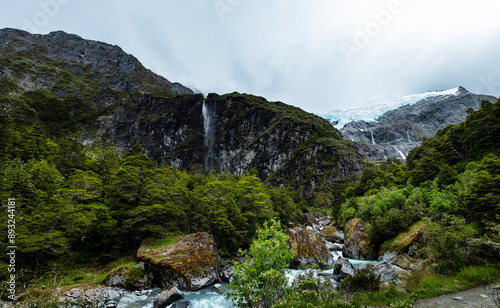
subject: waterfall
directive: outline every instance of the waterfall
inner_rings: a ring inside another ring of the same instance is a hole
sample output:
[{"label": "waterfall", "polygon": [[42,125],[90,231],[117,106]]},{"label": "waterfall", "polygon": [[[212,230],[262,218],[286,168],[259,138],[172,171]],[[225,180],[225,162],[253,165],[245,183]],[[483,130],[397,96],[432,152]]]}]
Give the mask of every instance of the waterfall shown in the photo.
[{"label": "waterfall", "polygon": [[204,131],[204,146],[206,151],[205,154],[205,163],[204,165],[205,171],[207,174],[210,170],[215,168],[216,164],[214,152],[215,138],[214,134],[215,128],[214,126],[216,118],[216,110],[215,105],[210,107],[204,100],[202,107],[202,111]]},{"label": "waterfall", "polygon": [[372,143],[374,145],[376,145],[376,142],[375,142],[372,130],[370,130]]},{"label": "waterfall", "polygon": [[400,150],[395,146],[392,147],[400,154],[400,155],[403,160],[406,160],[406,157],[402,151]]}]

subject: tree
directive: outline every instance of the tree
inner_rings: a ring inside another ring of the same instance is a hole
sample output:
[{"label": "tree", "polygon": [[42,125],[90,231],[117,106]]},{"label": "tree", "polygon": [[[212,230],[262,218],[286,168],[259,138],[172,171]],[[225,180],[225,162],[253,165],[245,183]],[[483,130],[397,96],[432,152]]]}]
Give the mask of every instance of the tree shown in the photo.
[{"label": "tree", "polygon": [[257,231],[257,237],[250,247],[249,252],[246,256],[247,260],[241,263],[235,265],[234,276],[234,281],[229,285],[232,291],[228,294],[238,307],[270,307],[284,297],[287,292],[288,281],[285,270],[288,266],[293,257],[290,253],[287,241],[289,237],[280,231],[280,222],[272,219],[269,227],[267,221],[263,227]]}]

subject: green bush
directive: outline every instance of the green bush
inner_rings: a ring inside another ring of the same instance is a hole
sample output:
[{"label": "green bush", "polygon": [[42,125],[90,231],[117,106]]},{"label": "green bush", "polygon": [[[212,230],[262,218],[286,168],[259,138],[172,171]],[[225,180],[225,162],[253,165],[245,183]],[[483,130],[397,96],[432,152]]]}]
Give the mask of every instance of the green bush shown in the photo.
[{"label": "green bush", "polygon": [[359,293],[373,292],[377,292],[380,288],[381,279],[380,275],[375,274],[371,268],[367,270],[356,270],[354,275],[349,276],[342,280],[341,284],[340,289],[350,294]]}]

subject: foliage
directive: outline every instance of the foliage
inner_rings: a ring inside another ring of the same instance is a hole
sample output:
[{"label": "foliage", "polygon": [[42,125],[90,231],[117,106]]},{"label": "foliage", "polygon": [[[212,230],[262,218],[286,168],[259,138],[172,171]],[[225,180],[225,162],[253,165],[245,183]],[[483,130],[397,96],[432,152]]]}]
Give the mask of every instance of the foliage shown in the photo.
[{"label": "foliage", "polygon": [[446,215],[446,213],[440,221],[433,221],[427,219],[428,225],[426,229],[425,237],[427,254],[431,260],[438,263],[438,271],[442,273],[453,273],[458,271],[467,264],[464,255],[467,244],[467,239],[473,236],[475,232],[471,226],[467,225],[464,219],[451,215]]},{"label": "foliage", "polygon": [[306,273],[298,276],[294,281],[285,297],[272,306],[274,308],[300,308],[305,307],[316,308],[351,308],[360,307],[357,304],[342,300],[341,295],[343,293],[335,291],[335,287],[330,281],[314,277],[314,273],[311,271],[306,271]]},{"label": "foliage", "polygon": [[290,254],[287,241],[289,237],[280,231],[280,221],[271,220],[271,224],[264,223],[263,228],[257,231],[257,237],[250,247],[249,252],[246,256],[247,260],[239,264],[235,264],[234,273],[234,281],[228,285],[233,290],[228,294],[238,307],[270,307],[284,297],[288,291],[287,287],[288,281],[285,270],[294,256]]},{"label": "foliage", "polygon": [[375,292],[379,290],[381,281],[381,276],[374,273],[372,269],[366,270],[357,270],[354,274],[347,277],[342,280],[340,289],[350,294],[368,292]]}]

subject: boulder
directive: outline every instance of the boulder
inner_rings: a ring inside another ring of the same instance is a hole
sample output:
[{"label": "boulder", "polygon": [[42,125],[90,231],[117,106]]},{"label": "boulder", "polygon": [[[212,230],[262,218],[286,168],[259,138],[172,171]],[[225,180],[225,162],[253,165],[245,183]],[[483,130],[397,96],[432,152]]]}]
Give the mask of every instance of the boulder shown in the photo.
[{"label": "boulder", "polygon": [[126,266],[121,267],[109,274],[105,280],[105,285],[109,287],[116,287],[121,288],[132,291],[135,290],[142,290],[150,288],[151,286],[145,276],[144,268],[144,264],[132,267]]},{"label": "boulder", "polygon": [[317,225],[318,223],[318,222],[314,216],[314,215],[311,214],[306,212],[305,214],[304,212],[303,223],[303,224],[307,226],[307,225],[311,226],[313,225]]},{"label": "boulder", "polygon": [[224,295],[229,291],[227,287],[221,284],[215,284],[212,288],[212,292],[219,293],[217,294]]},{"label": "boulder", "polygon": [[366,224],[361,220],[358,217],[349,221],[346,225],[345,233],[346,237],[342,251],[344,256],[355,259],[362,260],[371,260],[376,259],[377,255],[373,246],[370,242],[370,239],[367,233],[362,230]]},{"label": "boulder", "polygon": [[154,301],[154,308],[164,308],[171,304],[184,298],[184,296],[180,290],[177,287],[173,286],[168,289],[163,291],[162,292]]},{"label": "boulder", "polygon": [[426,222],[418,222],[410,227],[409,231],[401,233],[393,239],[387,241],[382,244],[379,251],[379,255],[378,260],[387,260],[397,255],[405,253],[407,254],[411,254],[415,257],[418,257],[418,253],[423,234],[426,226]]},{"label": "boulder", "polygon": [[333,275],[339,275],[341,279],[354,274],[355,270],[354,266],[347,259],[340,257],[335,261],[335,263],[333,273]]},{"label": "boulder", "polygon": [[174,285],[181,290],[185,290],[194,291],[213,284],[214,283],[220,281],[220,259],[215,242],[212,236],[205,232],[200,233],[185,235],[178,238],[171,244],[161,245],[162,241],[146,240],[142,243],[136,256],[145,262],[145,269],[148,275],[149,281],[154,285],[163,288]]},{"label": "boulder", "polygon": [[335,227],[331,226],[326,226],[321,229],[320,236],[326,240],[326,241],[343,244],[344,242],[344,235],[340,232],[337,231]]},{"label": "boulder", "polygon": [[285,232],[289,237],[290,252],[295,256],[291,263],[291,267],[299,269],[306,269],[308,265],[316,264],[323,268],[324,268],[333,264],[333,259],[324,241],[311,230],[309,230],[303,227],[294,227],[296,228],[287,229]]}]

